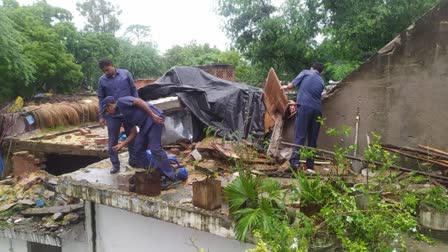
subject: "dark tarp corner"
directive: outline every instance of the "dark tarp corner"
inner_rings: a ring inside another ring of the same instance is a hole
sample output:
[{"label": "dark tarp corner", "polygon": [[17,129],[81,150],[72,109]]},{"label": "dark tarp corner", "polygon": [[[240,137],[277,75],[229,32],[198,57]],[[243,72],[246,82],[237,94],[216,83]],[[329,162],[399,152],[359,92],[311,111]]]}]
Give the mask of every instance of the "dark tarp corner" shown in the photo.
[{"label": "dark tarp corner", "polygon": [[139,96],[145,100],[153,100],[170,96],[178,96],[185,105],[193,114],[198,120],[193,120],[193,127],[199,129],[209,126],[215,129],[219,135],[234,139],[247,138],[252,134],[258,138],[262,137],[264,133],[264,117],[265,109],[263,101],[263,93],[262,89],[254,87],[244,84],[221,79],[207,73],[196,67],[173,67],[152,84],[139,89]]}]

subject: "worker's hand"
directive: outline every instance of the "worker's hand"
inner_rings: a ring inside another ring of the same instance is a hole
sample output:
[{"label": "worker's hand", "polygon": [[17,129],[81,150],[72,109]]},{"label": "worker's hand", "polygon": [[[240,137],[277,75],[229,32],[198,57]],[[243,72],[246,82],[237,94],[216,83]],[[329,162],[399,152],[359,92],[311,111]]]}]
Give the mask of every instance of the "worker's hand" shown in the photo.
[{"label": "worker's hand", "polygon": [[99,121],[99,123],[103,129],[105,126],[105,119],[104,118],[100,118]]},{"label": "worker's hand", "polygon": [[162,124],[160,125],[164,124],[164,118],[160,116],[156,115],[155,116],[154,114],[153,119],[157,124]]},{"label": "worker's hand", "polygon": [[122,143],[120,143],[116,145],[117,146],[112,147],[113,151],[118,152],[119,151],[124,147],[126,146]]}]

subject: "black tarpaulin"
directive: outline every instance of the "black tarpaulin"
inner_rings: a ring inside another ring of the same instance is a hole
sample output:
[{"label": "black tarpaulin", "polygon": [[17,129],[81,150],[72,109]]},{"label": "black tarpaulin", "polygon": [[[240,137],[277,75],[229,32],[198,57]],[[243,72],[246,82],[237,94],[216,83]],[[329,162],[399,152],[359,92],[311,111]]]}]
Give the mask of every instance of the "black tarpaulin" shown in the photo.
[{"label": "black tarpaulin", "polygon": [[196,67],[173,67],[154,83],[139,89],[139,96],[145,100],[153,100],[169,96],[178,96],[185,105],[200,122],[194,123],[193,127],[199,128],[203,128],[202,123],[215,129],[219,135],[234,138],[246,138],[251,134],[258,136],[262,136],[264,132],[264,115],[265,109],[262,98],[263,92],[260,88],[253,87],[245,84],[223,80],[207,73]]}]

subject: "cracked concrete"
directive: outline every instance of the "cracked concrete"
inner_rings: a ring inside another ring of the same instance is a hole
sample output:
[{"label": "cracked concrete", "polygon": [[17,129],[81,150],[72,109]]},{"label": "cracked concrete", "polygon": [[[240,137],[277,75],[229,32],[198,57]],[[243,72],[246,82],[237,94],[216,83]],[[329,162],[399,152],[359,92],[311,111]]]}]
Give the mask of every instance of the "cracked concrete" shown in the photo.
[{"label": "cracked concrete", "polygon": [[[63,175],[63,182],[58,185],[57,190],[60,193],[112,207],[123,209],[141,215],[154,218],[161,220],[228,238],[234,238],[235,233],[233,228],[234,224],[229,218],[226,207],[213,211],[203,210],[192,205],[192,186],[184,183],[173,189],[162,191],[161,195],[157,197],[150,197],[130,192],[118,190],[117,175],[108,173],[111,166],[109,159],[107,159],[88,166],[75,172]],[[123,153],[119,155],[122,164],[126,164],[127,160],[127,153]],[[122,165],[121,173],[125,170]]]}]

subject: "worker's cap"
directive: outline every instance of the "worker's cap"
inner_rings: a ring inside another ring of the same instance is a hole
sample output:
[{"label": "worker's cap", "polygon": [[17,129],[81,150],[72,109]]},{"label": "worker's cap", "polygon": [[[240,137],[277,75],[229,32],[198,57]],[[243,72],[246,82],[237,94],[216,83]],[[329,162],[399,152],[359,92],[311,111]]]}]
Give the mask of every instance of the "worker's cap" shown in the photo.
[{"label": "worker's cap", "polygon": [[108,96],[102,100],[101,103],[101,109],[100,113],[103,114],[106,112],[106,109],[108,105],[116,102],[115,98],[112,96]]}]

